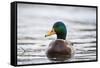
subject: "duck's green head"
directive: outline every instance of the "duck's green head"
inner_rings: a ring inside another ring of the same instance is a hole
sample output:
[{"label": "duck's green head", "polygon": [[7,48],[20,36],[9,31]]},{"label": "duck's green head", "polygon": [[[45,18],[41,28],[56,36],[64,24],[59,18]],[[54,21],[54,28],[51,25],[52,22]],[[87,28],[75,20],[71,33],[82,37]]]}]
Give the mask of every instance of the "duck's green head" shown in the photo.
[{"label": "duck's green head", "polygon": [[44,36],[47,37],[45,36],[50,36],[54,34],[58,35],[57,36],[57,39],[64,39],[65,41],[66,37],[67,31],[66,27],[64,23],[59,21],[60,22],[56,22],[53,26],[52,30],[48,32],[48,34]]}]

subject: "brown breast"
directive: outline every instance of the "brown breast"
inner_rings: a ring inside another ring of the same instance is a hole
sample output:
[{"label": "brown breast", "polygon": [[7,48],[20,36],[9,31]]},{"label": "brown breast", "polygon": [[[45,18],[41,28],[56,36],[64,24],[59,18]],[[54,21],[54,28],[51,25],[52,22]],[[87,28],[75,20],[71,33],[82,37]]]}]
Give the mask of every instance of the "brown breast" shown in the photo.
[{"label": "brown breast", "polygon": [[61,40],[56,40],[50,44],[49,47],[48,51],[47,52],[47,57],[53,59],[51,58],[56,58],[56,60],[64,60],[70,57],[71,57],[71,49],[68,47],[66,46],[68,45],[65,41]]}]

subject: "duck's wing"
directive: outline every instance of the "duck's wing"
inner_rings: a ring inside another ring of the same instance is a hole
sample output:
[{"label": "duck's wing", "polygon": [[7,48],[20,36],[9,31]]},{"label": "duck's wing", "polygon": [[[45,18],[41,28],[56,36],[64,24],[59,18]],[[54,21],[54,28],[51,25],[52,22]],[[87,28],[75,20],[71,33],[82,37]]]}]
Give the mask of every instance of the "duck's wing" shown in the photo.
[{"label": "duck's wing", "polygon": [[68,47],[71,48],[71,52],[72,56],[75,54],[75,47],[72,45],[74,44],[69,41],[67,39],[65,42]]}]

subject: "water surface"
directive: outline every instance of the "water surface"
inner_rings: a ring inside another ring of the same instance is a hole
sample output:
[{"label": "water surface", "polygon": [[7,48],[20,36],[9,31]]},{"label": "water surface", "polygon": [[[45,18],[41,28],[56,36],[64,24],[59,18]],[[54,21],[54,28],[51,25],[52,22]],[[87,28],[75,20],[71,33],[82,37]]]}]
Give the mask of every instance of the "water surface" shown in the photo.
[{"label": "water surface", "polygon": [[73,43],[73,45],[75,49],[75,53],[73,57],[63,62],[81,61],[97,60],[96,59],[96,8],[79,7],[63,6],[52,6],[48,5],[46,6],[40,5],[22,4],[18,4],[18,23],[17,28],[18,26],[18,32],[17,36],[18,40],[17,45],[17,55],[18,65],[25,64],[31,64],[48,63],[58,63],[48,60],[48,59],[45,54],[50,42],[56,39],[56,35],[49,37],[46,38],[44,37],[47,32],[52,29],[53,24],[58,21],[63,21],[67,28],[67,35],[66,39]]}]

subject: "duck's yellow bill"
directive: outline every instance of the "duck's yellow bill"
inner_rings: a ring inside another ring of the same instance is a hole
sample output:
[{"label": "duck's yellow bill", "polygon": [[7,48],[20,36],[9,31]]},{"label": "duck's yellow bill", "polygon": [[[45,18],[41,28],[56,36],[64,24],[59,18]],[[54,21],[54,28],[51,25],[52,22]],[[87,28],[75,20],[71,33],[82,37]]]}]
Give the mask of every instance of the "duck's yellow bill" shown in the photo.
[{"label": "duck's yellow bill", "polygon": [[53,28],[52,30],[48,32],[45,36],[45,37],[50,36],[56,34]]}]

